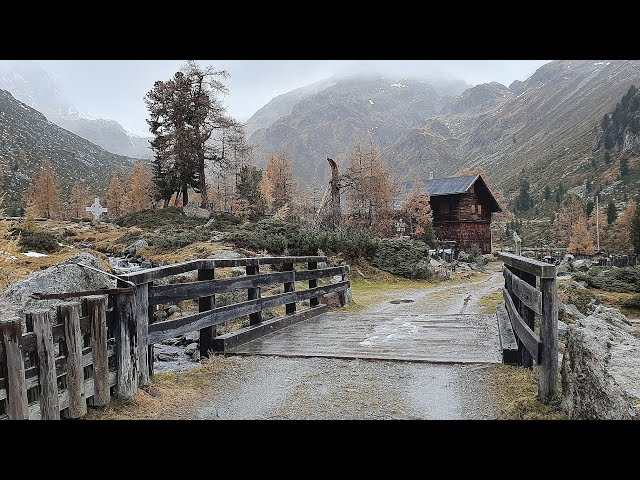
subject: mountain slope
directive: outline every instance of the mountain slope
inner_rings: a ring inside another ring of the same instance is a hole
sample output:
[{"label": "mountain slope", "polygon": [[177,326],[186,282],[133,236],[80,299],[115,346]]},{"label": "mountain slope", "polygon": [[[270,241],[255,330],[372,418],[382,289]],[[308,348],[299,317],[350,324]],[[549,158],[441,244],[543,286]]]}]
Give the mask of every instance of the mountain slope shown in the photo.
[{"label": "mountain slope", "polygon": [[299,101],[292,109],[291,113],[279,119],[267,127],[257,130],[250,136],[249,141],[256,146],[257,158],[264,162],[269,154],[286,150],[294,160],[294,173],[305,183],[329,174],[325,158],[330,157],[343,163],[345,153],[356,141],[365,142],[371,139],[382,147],[389,145],[408,129],[423,126],[427,119],[437,114],[452,96],[463,91],[466,84],[456,81],[440,84],[436,87],[423,81],[390,79],[378,76],[347,78]]},{"label": "mountain slope", "polygon": [[44,114],[48,120],[92,142],[113,153],[132,157],[148,159],[152,158],[152,153],[148,146],[148,138],[138,136],[128,133],[117,121],[90,118],[80,113],[64,96],[62,87],[57,80],[36,62],[4,62],[0,63],[0,88],[9,91],[17,99]]},{"label": "mountain slope", "polygon": [[97,195],[103,191],[112,170],[119,167],[129,170],[134,163],[133,159],[108,152],[94,144],[48,121],[44,115],[14,98],[9,92],[0,89],[0,165],[4,171],[4,177],[2,181],[2,191],[7,194],[4,206],[12,206],[21,204],[24,191],[45,158],[50,160],[61,186],[66,190],[77,180],[90,187],[92,193]]}]

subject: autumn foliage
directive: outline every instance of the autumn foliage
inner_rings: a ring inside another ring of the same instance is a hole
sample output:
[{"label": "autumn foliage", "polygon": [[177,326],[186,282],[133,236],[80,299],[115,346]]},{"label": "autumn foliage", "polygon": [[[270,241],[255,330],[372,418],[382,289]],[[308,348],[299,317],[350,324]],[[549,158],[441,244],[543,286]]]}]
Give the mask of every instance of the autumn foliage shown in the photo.
[{"label": "autumn foliage", "polygon": [[268,160],[264,170],[260,186],[260,190],[266,200],[270,210],[274,213],[286,205],[290,204],[293,198],[295,183],[292,166],[292,161],[285,151],[278,154],[271,155]]},{"label": "autumn foliage", "polygon": [[35,176],[27,193],[27,214],[36,217],[42,217],[54,219],[60,218],[62,211],[62,207],[59,194],[59,189],[52,166],[49,161],[45,159],[39,171]]}]

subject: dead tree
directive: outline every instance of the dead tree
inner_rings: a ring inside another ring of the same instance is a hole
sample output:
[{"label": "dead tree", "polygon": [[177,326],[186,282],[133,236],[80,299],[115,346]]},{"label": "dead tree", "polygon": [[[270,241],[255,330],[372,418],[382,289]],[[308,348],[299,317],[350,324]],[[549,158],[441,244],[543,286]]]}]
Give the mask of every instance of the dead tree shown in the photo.
[{"label": "dead tree", "polygon": [[345,185],[345,178],[339,174],[339,169],[337,163],[333,160],[327,157],[332,173],[331,179],[324,192],[316,215],[316,225],[324,225],[330,228],[338,228],[341,223],[341,190]]}]

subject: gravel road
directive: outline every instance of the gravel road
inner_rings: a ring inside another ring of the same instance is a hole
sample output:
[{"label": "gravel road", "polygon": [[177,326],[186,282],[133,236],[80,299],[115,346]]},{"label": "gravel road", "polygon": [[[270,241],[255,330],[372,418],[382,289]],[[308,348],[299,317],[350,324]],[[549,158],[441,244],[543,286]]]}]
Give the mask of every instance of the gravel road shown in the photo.
[{"label": "gravel road", "polygon": [[[237,357],[213,359],[224,363],[223,373],[216,376],[210,389],[189,418],[200,419],[491,419],[497,417],[496,405],[488,386],[491,365],[452,365],[366,360],[344,360],[323,358]],[[367,313],[479,313],[478,299],[482,296],[501,287],[501,275],[495,269],[487,279],[454,286],[438,286],[417,290],[389,292],[389,298],[367,309]],[[412,303],[390,304],[391,299],[411,299]]]}]

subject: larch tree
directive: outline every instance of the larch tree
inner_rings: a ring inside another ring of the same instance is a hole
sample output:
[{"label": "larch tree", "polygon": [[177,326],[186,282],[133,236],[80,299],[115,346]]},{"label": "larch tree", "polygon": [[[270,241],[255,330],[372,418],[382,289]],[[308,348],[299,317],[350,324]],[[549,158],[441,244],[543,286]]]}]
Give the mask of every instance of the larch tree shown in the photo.
[{"label": "larch tree", "polygon": [[238,209],[240,214],[247,217],[252,220],[260,219],[266,212],[267,204],[265,199],[260,190],[260,183],[264,173],[259,169],[252,165],[245,165],[240,169],[238,182],[236,186],[236,191],[238,199]]},{"label": "larch tree", "polygon": [[85,210],[92,202],[90,193],[88,189],[77,181],[72,187],[68,203],[69,215],[74,218],[88,218],[91,214]]},{"label": "larch tree", "polygon": [[119,169],[112,173],[107,190],[106,201],[106,205],[108,209],[107,213],[109,217],[114,218],[128,211],[126,180],[122,171]]},{"label": "larch tree", "polygon": [[295,185],[295,178],[293,173],[292,160],[284,150],[283,152],[276,154],[270,156],[263,172],[260,190],[269,204],[271,211],[275,213],[281,208],[291,203]]},{"label": "larch tree", "polygon": [[578,217],[576,222],[573,225],[570,242],[568,247],[569,251],[579,254],[584,254],[589,255],[594,253],[595,249],[595,245],[592,234],[589,230],[584,213],[581,213]]},{"label": "larch tree", "polygon": [[595,207],[588,218],[588,226],[592,233],[593,238],[597,240],[597,233],[599,230],[599,240],[600,248],[604,249],[608,248],[609,244],[609,239],[610,235],[609,230],[607,227],[607,221],[606,214],[603,208],[599,208],[597,222],[596,221],[596,212]]},{"label": "larch tree", "polygon": [[631,199],[611,228],[611,239],[610,243],[612,248],[621,252],[625,252],[632,248],[632,225],[637,209],[637,203]]},{"label": "larch tree", "polygon": [[142,165],[136,165],[133,170],[128,183],[128,189],[126,197],[126,210],[130,212],[138,212],[150,208],[152,196],[152,189],[153,187],[151,177],[146,166]]},{"label": "larch tree", "polygon": [[30,188],[27,194],[27,213],[35,217],[59,218],[62,210],[62,206],[59,195],[59,190],[53,169],[49,161],[45,159],[39,171],[34,177]]},{"label": "larch tree", "polygon": [[414,183],[412,192],[403,207],[402,211],[407,215],[411,229],[417,236],[423,236],[430,225],[432,221],[432,212],[430,204],[430,198],[426,191],[422,182],[418,180]]},{"label": "larch tree", "polygon": [[583,207],[576,196],[572,194],[566,194],[562,207],[558,213],[558,219],[555,224],[556,228],[556,238],[559,243],[563,245],[569,245],[572,239],[573,228],[580,218],[584,218],[585,216]]}]

